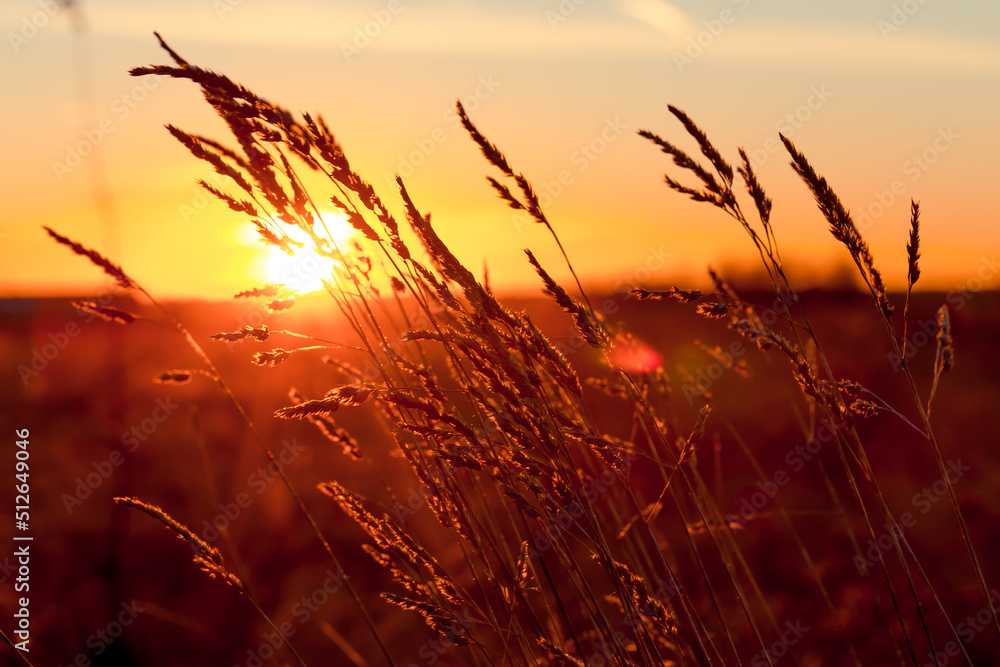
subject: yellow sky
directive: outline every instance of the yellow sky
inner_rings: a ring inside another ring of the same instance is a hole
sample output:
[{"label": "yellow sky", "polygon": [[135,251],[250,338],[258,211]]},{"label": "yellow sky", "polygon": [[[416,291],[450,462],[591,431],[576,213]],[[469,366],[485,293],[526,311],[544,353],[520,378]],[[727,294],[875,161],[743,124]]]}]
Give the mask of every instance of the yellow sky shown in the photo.
[{"label": "yellow sky", "polygon": [[[509,2],[266,2],[262,0],[186,0],[140,3],[112,0],[80,2],[87,31],[74,34],[71,13],[50,0],[14,0],[0,9],[3,110],[3,215],[0,219],[0,298],[43,293],[97,293],[106,283],[98,271],[46,237],[42,224],[104,252],[157,296],[224,298],[263,280],[264,250],[246,238],[247,221],[201,193],[193,181],[212,176],[162,129],[166,123],[228,142],[224,128],[189,82],[130,78],[129,67],[168,62],[151,34],[156,29],[189,61],[226,74],[285,107],[323,114],[353,164],[393,206],[399,201],[389,181],[401,173],[420,209],[431,212],[440,234],[476,272],[487,263],[494,289],[534,290],[538,282],[520,249],[530,247],[557,278],[565,279],[556,247],[544,231],[519,219],[496,198],[483,177],[493,173],[452,115],[460,98],[479,127],[533,183],[578,272],[593,284],[626,281],[702,283],[706,264],[740,270],[755,254],[736,224],[717,210],[666,189],[662,173],[689,180],[636,131],[645,128],[694,151],[666,104],[685,109],[734,164],[738,145],[747,148],[774,203],[774,227],[791,273],[816,278],[847,261],[776,141],[778,131],[790,136],[853,211],[891,287],[903,284],[910,196],[922,203],[923,287],[949,290],[983,277],[985,286],[997,285],[993,259],[1000,242],[997,207],[991,201],[1000,144],[995,118],[1000,98],[1000,10],[993,2],[855,2],[806,7],[790,0],[695,2],[560,0]],[[117,214],[118,232],[109,235],[95,204],[95,182]]]}]

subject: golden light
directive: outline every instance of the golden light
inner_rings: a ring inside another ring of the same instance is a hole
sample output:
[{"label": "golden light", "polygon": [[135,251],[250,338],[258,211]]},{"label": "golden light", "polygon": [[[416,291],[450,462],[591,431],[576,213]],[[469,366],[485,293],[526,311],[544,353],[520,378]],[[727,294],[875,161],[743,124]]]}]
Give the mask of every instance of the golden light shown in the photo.
[{"label": "golden light", "polygon": [[[304,244],[290,255],[278,248],[270,245],[266,247],[255,277],[261,282],[271,284],[281,284],[296,294],[300,294],[323,289],[322,279],[330,281],[336,262],[330,258],[317,254],[313,248],[313,243],[307,234],[296,227],[282,225],[282,230],[291,240]],[[316,224],[317,233],[329,239],[344,252],[348,251],[348,244],[356,232],[342,217],[335,213],[324,213]]]}]

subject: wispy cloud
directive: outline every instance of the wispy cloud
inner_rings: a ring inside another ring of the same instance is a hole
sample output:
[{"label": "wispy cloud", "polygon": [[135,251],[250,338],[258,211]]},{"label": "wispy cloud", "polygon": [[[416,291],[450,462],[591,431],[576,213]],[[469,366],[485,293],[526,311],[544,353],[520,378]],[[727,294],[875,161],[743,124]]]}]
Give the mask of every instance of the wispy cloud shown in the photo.
[{"label": "wispy cloud", "polygon": [[635,18],[653,28],[670,39],[683,42],[687,36],[695,34],[698,29],[698,24],[681,10],[670,3],[663,0],[623,0],[620,4],[620,11],[627,16]]},{"label": "wispy cloud", "polygon": [[[619,0],[618,4],[597,9],[585,4],[553,23],[550,9],[521,7],[502,11],[485,7],[423,6],[402,4],[402,10],[371,39],[371,51],[396,53],[513,56],[557,54],[581,54],[642,57],[680,52],[706,28],[697,20],[665,0]],[[763,24],[733,5],[734,20],[704,48],[699,59],[783,69],[820,68],[837,70],[880,67],[980,72],[1000,70],[1000,44],[979,42],[905,29],[884,39],[874,24],[829,26],[818,23]],[[155,28],[169,40],[279,47],[337,50],[354,39],[373,19],[370,5],[351,2],[330,3],[288,2],[277,15],[272,6],[244,2],[219,18],[212,3],[180,3],[168,13],[153,7],[130,3],[92,4],[88,9],[89,26],[94,34],[147,37]]]}]

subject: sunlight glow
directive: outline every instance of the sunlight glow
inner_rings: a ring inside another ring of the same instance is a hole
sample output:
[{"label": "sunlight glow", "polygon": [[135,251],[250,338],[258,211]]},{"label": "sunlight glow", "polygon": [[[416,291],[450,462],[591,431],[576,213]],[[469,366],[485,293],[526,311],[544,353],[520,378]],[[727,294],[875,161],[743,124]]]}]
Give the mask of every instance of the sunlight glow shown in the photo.
[{"label": "sunlight glow", "polygon": [[[302,243],[303,247],[296,249],[293,255],[289,255],[280,249],[272,246],[267,247],[262,269],[264,281],[271,284],[282,284],[295,293],[300,294],[323,289],[322,279],[330,280],[336,263],[334,260],[316,253],[312,246],[312,242],[306,233],[294,227],[282,226],[282,230],[293,240]],[[329,237],[337,247],[346,253],[350,240],[355,236],[355,231],[344,218],[334,213],[327,213],[322,216],[322,224],[317,222],[315,231],[324,237],[329,232]]]}]

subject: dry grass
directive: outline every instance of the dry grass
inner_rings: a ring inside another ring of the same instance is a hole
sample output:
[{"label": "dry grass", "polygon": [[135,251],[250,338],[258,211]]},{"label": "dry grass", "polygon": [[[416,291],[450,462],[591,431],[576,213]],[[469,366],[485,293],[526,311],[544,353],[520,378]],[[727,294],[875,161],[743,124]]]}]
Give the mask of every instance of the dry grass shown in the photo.
[{"label": "dry grass", "polygon": [[[397,178],[399,200],[423,253],[406,245],[395,217],[371,185],[356,173],[322,118],[295,116],[224,77],[186,62],[160,40],[175,64],[136,68],[133,76],[164,75],[194,82],[230,129],[236,148],[170,126],[169,130],[191,153],[234,183],[236,196],[203,185],[236,212],[251,216],[264,242],[294,253],[287,229],[294,226],[307,234],[315,252],[337,262],[325,290],[372,363],[367,371],[329,359],[342,381],[322,396],[308,398],[293,390],[277,418],[308,420],[350,457],[373,457],[372,475],[380,476],[377,448],[356,441],[337,422],[338,411],[375,408],[409,472],[410,486],[385,486],[383,497],[366,499],[332,478],[317,489],[297,489],[283,472],[283,482],[337,571],[347,573],[344,599],[354,603],[382,655],[343,650],[346,662],[409,665],[418,657],[399,654],[386,638],[386,603],[420,617],[450,645],[445,661],[487,665],[770,664],[787,654],[798,664],[817,664],[817,649],[787,638],[788,610],[774,607],[740,541],[747,524],[721,504],[697,465],[707,429],[718,422],[706,404],[692,424],[679,422],[669,379],[663,369],[637,371],[617,362],[616,350],[628,340],[594,310],[576,279],[577,297],[556,283],[532,253],[527,254],[547,294],[570,315],[582,339],[607,361],[604,377],[586,379],[524,313],[511,312],[456,258]],[[771,205],[744,152],[735,171],[688,115],[670,106],[710,168],[652,132],[642,131],[697,187],[666,176],[668,187],[717,207],[737,221],[758,251],[781,306],[776,318],[766,318],[713,272],[716,294],[674,288],[634,293],[654,309],[673,299],[721,321],[771,356],[782,357],[804,396],[803,442],[829,430],[839,467],[823,468],[830,507],[858,557],[883,524],[894,527],[892,545],[848,584],[866,588],[877,625],[870,628],[878,653],[846,631],[840,607],[852,563],[818,565],[823,555],[807,548],[786,507],[778,505],[786,524],[774,548],[797,550],[808,585],[801,603],[825,606],[844,661],[868,665],[873,658],[914,665],[952,639],[958,611],[945,606],[935,591],[942,574],[928,571],[896,521],[856,425],[879,411],[891,418],[912,412],[945,481],[966,556],[954,562],[977,582],[981,604],[989,598],[989,589],[928,416],[939,378],[952,364],[948,311],[941,309],[933,388],[924,399],[908,366],[904,366],[914,405],[891,407],[865,388],[833,373],[799,299],[784,272],[770,219]],[[810,189],[835,238],[845,246],[870,290],[893,350],[907,359],[890,300],[870,250],[836,193],[789,140],[782,138],[796,172]],[[309,507],[333,501],[369,536],[364,549],[391,578],[378,599],[350,583],[362,564],[341,561]],[[503,203],[528,212],[561,245],[530,184],[459,108],[459,118],[488,161],[512,187],[487,177]],[[365,245],[339,248],[322,225],[315,192],[307,192],[296,168],[325,175],[331,189],[325,195],[365,239]],[[153,516],[195,545],[200,565],[230,582],[270,621],[222,562],[222,555],[160,509],[133,499],[118,499]],[[163,311],[204,362],[205,368],[165,372],[162,382],[188,381],[197,373],[219,384],[256,434],[239,401],[192,336]],[[600,424],[587,383],[617,398],[629,413],[625,431],[609,434]],[[142,289],[111,261],[49,230],[56,240],[89,258],[126,288]],[[292,332],[247,327],[211,337],[219,341],[258,344]],[[337,348],[313,338],[301,347],[258,351],[255,363],[271,366],[305,350]],[[911,288],[919,276],[918,207],[914,202],[908,256]],[[265,285],[236,296],[271,300],[272,309],[293,307],[294,298]],[[328,656],[299,656],[286,638],[291,654],[303,664],[328,664]],[[756,220],[744,216],[738,186],[753,203]],[[104,307],[99,313],[126,324],[127,313]],[[262,454],[274,462],[271,446],[260,437]],[[768,478],[747,449],[762,481]]]}]

